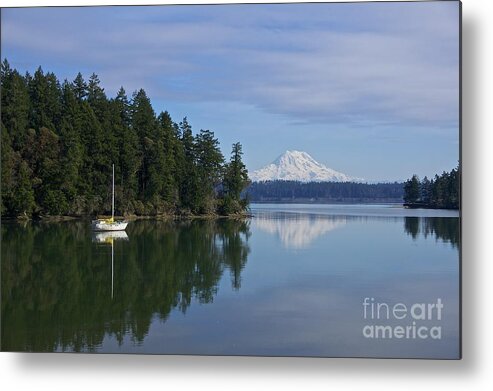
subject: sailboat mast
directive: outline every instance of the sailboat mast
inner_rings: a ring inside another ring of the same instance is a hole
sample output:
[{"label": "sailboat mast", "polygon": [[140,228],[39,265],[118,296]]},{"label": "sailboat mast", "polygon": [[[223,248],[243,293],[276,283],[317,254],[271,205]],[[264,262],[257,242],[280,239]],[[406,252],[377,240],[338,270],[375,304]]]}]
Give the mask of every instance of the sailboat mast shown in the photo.
[{"label": "sailboat mast", "polygon": [[114,165],[113,163],[112,170],[112,221],[114,218],[114,214],[115,196],[115,192],[114,175]]}]

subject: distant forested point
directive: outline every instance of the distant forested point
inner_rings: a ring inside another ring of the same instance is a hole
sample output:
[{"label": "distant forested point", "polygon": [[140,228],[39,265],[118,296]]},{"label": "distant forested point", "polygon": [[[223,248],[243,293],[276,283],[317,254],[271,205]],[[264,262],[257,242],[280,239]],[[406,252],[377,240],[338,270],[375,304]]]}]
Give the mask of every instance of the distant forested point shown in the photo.
[{"label": "distant forested point", "polygon": [[378,183],[374,184],[351,182],[311,182],[289,181],[276,180],[276,181],[253,182],[246,190],[247,197],[253,202],[318,202],[323,203],[352,202],[402,202],[404,192],[402,183]]},{"label": "distant forested point", "polygon": [[11,67],[5,58],[1,66],[1,177],[2,187],[1,216],[86,215],[105,214],[111,210],[111,166],[115,163],[115,192],[117,214],[128,215],[191,214],[195,215],[212,214],[230,215],[245,212],[249,202],[240,195],[248,183],[248,172],[242,160],[242,147],[240,143],[234,143],[229,161],[225,160],[213,131],[204,130],[194,133],[186,117],[179,123],[174,122],[166,110],[157,116],[145,91],[141,89],[128,98],[122,86],[114,98],[108,98],[97,75],[93,73],[87,82],[80,72],[74,80],[60,82],[53,72],[44,73],[40,66],[33,74],[22,75]]},{"label": "distant forested point", "polygon": [[416,174],[404,183],[404,205],[410,207],[421,208],[459,209],[460,203],[460,171],[458,167],[448,172],[444,171],[441,175],[437,175],[431,180],[425,177],[421,181]]}]

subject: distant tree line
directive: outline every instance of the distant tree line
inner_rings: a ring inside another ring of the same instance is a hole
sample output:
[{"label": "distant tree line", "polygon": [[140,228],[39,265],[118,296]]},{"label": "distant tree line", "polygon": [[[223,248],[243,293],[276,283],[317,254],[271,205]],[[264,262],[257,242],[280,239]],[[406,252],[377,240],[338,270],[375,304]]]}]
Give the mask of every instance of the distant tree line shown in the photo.
[{"label": "distant tree line", "polygon": [[307,201],[334,202],[356,201],[360,202],[367,201],[389,201],[402,202],[403,192],[403,183],[380,183],[374,184],[350,182],[311,182],[305,183],[297,181],[276,181],[253,182],[246,191],[249,199],[252,201],[287,201],[285,202],[303,200]]},{"label": "distant tree line", "polygon": [[431,180],[426,177],[421,181],[417,175],[415,175],[404,183],[404,200],[405,204],[411,207],[423,207],[449,209],[458,209],[460,204],[460,172],[458,167],[448,172],[444,171],[441,175],[437,175]]},{"label": "distant tree line", "polygon": [[209,130],[201,130],[194,134],[186,117],[179,123],[174,122],[166,110],[156,115],[145,91],[141,89],[128,98],[122,86],[114,98],[108,98],[95,73],[86,82],[80,72],[73,81],[59,81],[53,72],[44,73],[40,66],[33,74],[22,75],[4,60],[1,66],[1,171],[2,191],[1,216],[64,215],[90,215],[107,213],[111,208],[110,200],[111,168],[115,163],[116,207],[119,214],[153,215],[167,213],[204,214],[216,213],[225,214],[239,213],[246,209],[247,201],[239,196],[248,183],[248,173],[242,161],[242,147],[240,143],[234,143],[230,161],[226,162],[214,133]]}]

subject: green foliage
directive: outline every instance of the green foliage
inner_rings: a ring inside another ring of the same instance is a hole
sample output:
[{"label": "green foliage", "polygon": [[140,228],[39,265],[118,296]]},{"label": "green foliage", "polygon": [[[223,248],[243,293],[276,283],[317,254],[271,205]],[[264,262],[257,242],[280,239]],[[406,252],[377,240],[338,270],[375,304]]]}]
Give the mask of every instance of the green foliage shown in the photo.
[{"label": "green foliage", "polygon": [[159,115],[158,119],[163,148],[163,165],[161,173],[162,179],[162,199],[169,205],[174,205],[178,200],[177,177],[178,174],[176,156],[175,152],[179,142],[176,136],[173,122],[168,112],[163,112]]},{"label": "green foliage", "polygon": [[34,192],[31,185],[31,171],[27,163],[22,159],[18,164],[15,182],[10,200],[11,201],[10,208],[16,215],[29,216],[33,211],[35,207]]},{"label": "green foliage", "polygon": [[409,180],[404,183],[404,202],[409,203],[414,203],[418,202],[419,199],[420,201],[420,183],[419,179],[417,175],[413,175],[413,177]]},{"label": "green foliage", "polygon": [[434,179],[430,180],[426,177],[420,182],[415,174],[411,180],[406,181],[404,189],[405,193],[404,197],[404,201],[411,205],[433,208],[458,209],[460,204],[460,175],[459,166],[449,172],[444,172],[440,175],[435,175]]},{"label": "green foliage", "polygon": [[131,122],[130,102],[129,102],[123,87],[119,91],[116,98],[111,101],[110,109],[111,111],[111,121],[118,149],[117,173],[116,174],[117,178],[116,183],[124,190],[120,193],[122,198],[117,197],[117,205],[125,205],[122,212],[127,213],[132,209],[130,205],[132,200],[137,196],[138,192],[137,174],[140,167],[139,142],[135,129],[130,126]]},{"label": "green foliage", "polygon": [[242,147],[240,143],[233,144],[230,162],[226,165],[224,174],[223,185],[224,189],[223,190],[225,195],[222,207],[222,213],[227,215],[228,214],[240,213],[246,209],[248,205],[248,199],[242,199],[241,195],[243,191],[249,184],[248,172],[245,165],[242,160]]},{"label": "green foliage", "polygon": [[80,103],[87,96],[88,92],[87,88],[88,88],[87,84],[84,80],[82,74],[79,72],[74,80],[72,84],[72,87],[76,98]]},{"label": "green foliage", "polygon": [[186,116],[179,125],[179,133],[181,145],[179,156],[179,183],[180,205],[183,210],[194,213],[198,212],[199,206],[199,195],[200,191],[199,186],[199,175],[197,170],[196,153],[194,139],[191,126],[188,122]]},{"label": "green foliage", "polygon": [[201,130],[195,139],[195,149],[197,169],[198,181],[199,202],[198,209],[199,213],[208,213],[215,212],[216,208],[215,201],[215,190],[221,181],[221,173],[224,162],[224,158],[219,147],[219,141],[214,137],[214,133],[208,130]]},{"label": "green foliage", "polygon": [[23,144],[25,134],[28,128],[30,108],[30,98],[27,80],[20,75],[16,70],[12,70],[6,59],[2,64],[1,69],[1,73],[2,89],[1,93],[2,111],[2,121],[8,132],[14,146],[18,148]]},{"label": "green foliage", "polygon": [[[232,188],[241,184],[232,185],[232,162],[225,166],[218,140],[210,130],[202,130],[195,136],[186,117],[178,126],[166,111],[157,116],[145,91],[141,89],[133,94],[130,102],[122,86],[114,99],[108,99],[97,75],[93,73],[87,83],[80,72],[72,82],[65,81],[61,84],[53,73],[45,73],[40,67],[31,75],[22,76],[5,61],[1,64],[2,134],[2,199],[1,216],[66,215],[104,214],[110,212],[111,166],[115,163],[115,192],[117,213],[149,215],[166,213],[205,214],[224,212],[223,204],[235,204],[227,209],[236,212],[246,210],[246,201],[239,202],[239,193]],[[221,192],[223,179],[229,182],[230,193]],[[231,172],[229,176],[224,176],[225,169]]]},{"label": "green foliage", "polygon": [[34,74],[33,78],[28,82],[30,98],[30,127],[36,129],[43,127],[47,127],[51,129],[55,129],[59,122],[61,109],[61,90],[60,85],[55,75],[51,73],[44,74],[40,66]]},{"label": "green foliage", "polygon": [[1,121],[1,193],[1,200],[0,211],[2,215],[11,208],[10,203],[13,192],[13,185],[14,153],[9,135],[6,128]]}]

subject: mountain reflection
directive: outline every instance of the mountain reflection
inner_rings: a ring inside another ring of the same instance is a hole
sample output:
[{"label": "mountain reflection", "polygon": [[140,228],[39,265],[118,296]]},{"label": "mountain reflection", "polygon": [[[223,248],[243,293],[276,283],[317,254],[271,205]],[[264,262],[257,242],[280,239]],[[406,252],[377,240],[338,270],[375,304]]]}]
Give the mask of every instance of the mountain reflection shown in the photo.
[{"label": "mountain reflection", "polygon": [[[248,239],[250,234],[248,221],[216,220],[179,222],[135,221],[127,229],[129,238],[116,238],[120,239],[92,236],[87,224],[82,222],[72,222],[49,224],[2,224],[2,331],[2,351],[93,351],[100,347],[105,335],[113,335],[121,345],[126,335],[130,335],[134,343],[141,344],[148,333],[151,322],[154,317],[166,320],[173,308],[185,312],[194,300],[204,304],[212,302],[223,274],[229,272],[233,290],[241,287],[241,273],[246,264],[249,252]],[[112,249],[114,253],[114,263],[112,263]]]},{"label": "mountain reflection", "polygon": [[435,236],[437,240],[440,240],[446,243],[450,243],[455,248],[460,248],[460,224],[458,218],[438,217],[405,217],[404,226],[405,232],[415,240],[419,235],[423,235],[426,238],[431,235]]},{"label": "mountain reflection", "polygon": [[327,216],[304,214],[266,213],[258,213],[253,220],[253,225],[265,232],[277,235],[286,248],[299,249],[307,248],[311,243],[319,237],[346,224],[348,218],[344,216]]}]

